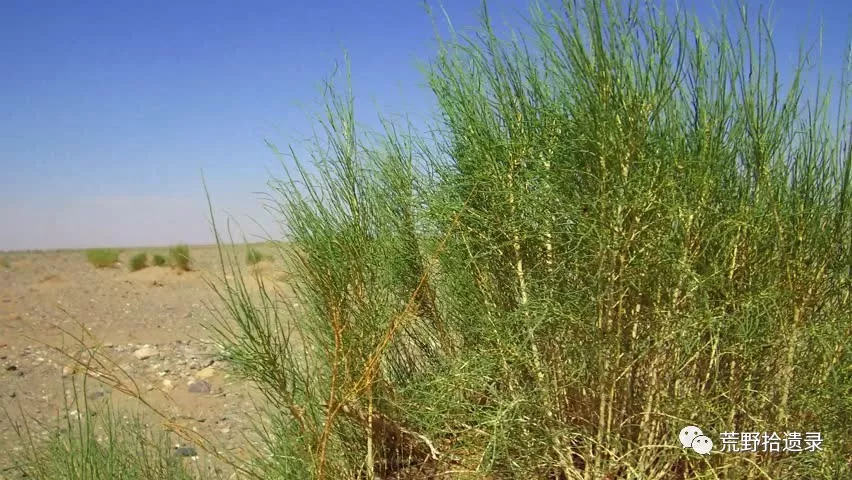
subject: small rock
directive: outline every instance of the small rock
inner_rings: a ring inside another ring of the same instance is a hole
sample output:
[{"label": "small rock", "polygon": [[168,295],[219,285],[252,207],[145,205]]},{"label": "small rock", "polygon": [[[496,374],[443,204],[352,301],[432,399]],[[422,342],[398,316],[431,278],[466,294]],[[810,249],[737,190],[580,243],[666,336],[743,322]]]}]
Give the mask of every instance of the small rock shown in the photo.
[{"label": "small rock", "polygon": [[159,352],[154,348],[149,346],[145,346],[133,352],[134,357],[140,360],[144,360],[149,358],[158,356]]},{"label": "small rock", "polygon": [[207,366],[209,367],[204,368],[196,373],[195,377],[199,379],[208,379],[214,376],[215,374],[215,369],[211,367]]},{"label": "small rock", "polygon": [[175,387],[170,379],[164,379],[162,383],[162,385],[161,389],[166,392],[170,391]]},{"label": "small rock", "polygon": [[18,370],[18,369],[17,365],[9,365],[6,367],[6,371],[14,371]]},{"label": "small rock", "polygon": [[76,369],[74,366],[70,365],[64,365],[62,371],[62,375],[63,377],[67,377],[72,375],[76,373]]},{"label": "small rock", "polygon": [[197,451],[193,447],[179,446],[175,448],[175,455],[182,457],[193,457],[197,456]]},{"label": "small rock", "polygon": [[191,393],[210,393],[212,389],[211,385],[207,382],[203,380],[193,380],[188,383],[188,391]]},{"label": "small rock", "polygon": [[106,396],[106,392],[102,390],[97,390],[88,395],[89,400],[96,400]]}]

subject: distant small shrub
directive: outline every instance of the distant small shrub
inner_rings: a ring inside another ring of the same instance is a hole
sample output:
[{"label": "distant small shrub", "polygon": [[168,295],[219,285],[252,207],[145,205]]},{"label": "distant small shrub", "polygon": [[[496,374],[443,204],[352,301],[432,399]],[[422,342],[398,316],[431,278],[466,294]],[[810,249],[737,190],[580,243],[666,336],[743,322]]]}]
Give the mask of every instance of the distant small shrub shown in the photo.
[{"label": "distant small shrub", "polygon": [[173,268],[174,267],[184,271],[189,271],[191,268],[191,260],[189,246],[181,244],[170,248],[169,254]]},{"label": "distant small shrub", "polygon": [[94,249],[90,249],[86,251],[87,261],[97,268],[113,267],[119,260],[120,251],[113,249],[107,249],[98,248]]},{"label": "distant small shrub", "polygon": [[5,257],[1,258],[0,259],[0,267],[4,268],[5,269],[10,269],[11,267],[11,262],[9,258]]},{"label": "distant small shrub", "polygon": [[246,257],[246,261],[248,265],[254,265],[264,260],[265,256],[259,251],[253,247],[249,247]]},{"label": "distant small shrub", "polygon": [[137,271],[146,268],[148,265],[148,257],[146,253],[142,252],[133,256],[130,261],[130,271]]},{"label": "distant small shrub", "polygon": [[167,258],[163,255],[159,254],[155,254],[154,256],[153,254],[152,261],[153,265],[158,266],[165,266],[167,263]]}]

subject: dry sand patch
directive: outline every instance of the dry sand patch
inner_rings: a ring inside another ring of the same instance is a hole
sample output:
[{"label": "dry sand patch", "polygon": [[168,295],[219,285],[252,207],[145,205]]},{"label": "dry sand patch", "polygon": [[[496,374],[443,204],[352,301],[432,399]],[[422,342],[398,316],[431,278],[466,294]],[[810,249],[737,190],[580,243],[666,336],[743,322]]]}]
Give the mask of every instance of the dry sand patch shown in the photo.
[{"label": "dry sand patch", "polygon": [[[208,332],[201,326],[214,321],[207,304],[219,301],[205,281],[220,276],[219,258],[216,247],[191,247],[194,271],[182,273],[167,267],[150,267],[129,273],[126,262],[138,251],[164,254],[166,249],[129,249],[121,254],[122,267],[97,269],[88,263],[83,251],[37,252],[6,254],[8,268],[0,268],[0,405],[10,416],[0,414],[0,440],[5,445],[17,444],[12,422],[22,422],[21,413],[47,425],[55,424],[67,414],[62,397],[71,393],[73,379],[79,387],[86,372],[73,361],[86,357],[77,340],[86,336],[88,346],[99,345],[98,355],[114,362],[110,367],[138,389],[140,395],[164,414],[168,420],[214,440],[230,451],[244,451],[251,426],[244,412],[252,412],[260,397],[253,387],[233,377]],[[94,403],[108,401],[126,407],[139,407],[138,403],[115,389],[90,380],[87,386],[87,399]],[[283,288],[281,266],[265,261],[252,267],[240,265],[246,277],[257,274]],[[156,354],[143,359],[134,354],[145,347],[156,350]],[[0,469],[9,466],[8,454],[0,452]],[[71,358],[49,346],[62,348]],[[151,422],[165,421],[152,415]],[[247,277],[247,283],[253,286],[254,280]]]}]

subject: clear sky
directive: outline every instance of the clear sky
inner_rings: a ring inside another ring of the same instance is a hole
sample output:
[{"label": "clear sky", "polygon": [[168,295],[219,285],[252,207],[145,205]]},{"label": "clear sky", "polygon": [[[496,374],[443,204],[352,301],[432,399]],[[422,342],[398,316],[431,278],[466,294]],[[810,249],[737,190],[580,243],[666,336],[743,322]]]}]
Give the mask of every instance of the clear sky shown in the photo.
[{"label": "clear sky", "polygon": [[[319,88],[347,49],[351,58],[354,89],[361,119],[373,120],[377,112],[408,115],[423,121],[434,104],[417,64],[435,52],[433,24],[419,0],[331,1],[188,1],[3,0],[0,4],[0,250],[165,245],[178,242],[205,243],[212,241],[200,172],[203,167],[217,212],[224,210],[235,216],[247,234],[260,233],[248,217],[275,228],[253,192],[264,191],[269,171],[280,173],[278,161],[263,142],[267,138],[282,147],[311,133],[310,114],[318,112]],[[778,58],[794,58],[800,40],[814,41],[822,20],[826,73],[839,76],[852,22],[852,3],[848,0],[780,0],[773,3]],[[491,0],[489,4],[496,23],[519,25],[529,3],[525,0]],[[444,0],[455,28],[476,26],[480,0]],[[714,12],[704,1],[683,2],[701,17]]]}]

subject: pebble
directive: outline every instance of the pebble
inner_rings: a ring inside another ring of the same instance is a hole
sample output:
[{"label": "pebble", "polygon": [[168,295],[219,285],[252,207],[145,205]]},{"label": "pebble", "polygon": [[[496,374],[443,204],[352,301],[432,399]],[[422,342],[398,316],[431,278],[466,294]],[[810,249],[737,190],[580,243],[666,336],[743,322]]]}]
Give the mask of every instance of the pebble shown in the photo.
[{"label": "pebble", "polygon": [[191,380],[188,384],[188,391],[191,393],[211,393],[212,389],[211,385],[207,382],[203,380]]},{"label": "pebble", "polygon": [[62,369],[62,375],[63,377],[67,377],[72,375],[76,373],[76,369],[74,366],[70,365],[64,365]]},{"label": "pebble", "polygon": [[106,392],[102,390],[97,390],[88,395],[89,400],[96,400],[106,396],[107,392]]},{"label": "pebble", "polygon": [[196,373],[195,377],[199,379],[208,379],[214,376],[215,374],[215,369],[211,367],[206,367]]},{"label": "pebble", "polygon": [[162,390],[167,392],[172,390],[174,387],[173,382],[169,379],[164,379],[162,383]]},{"label": "pebble", "polygon": [[139,360],[144,360],[149,358],[158,356],[159,352],[155,348],[148,346],[144,346],[133,353],[134,357]]},{"label": "pebble", "polygon": [[193,447],[181,446],[177,446],[175,449],[175,455],[182,457],[193,457],[197,456],[197,451]]}]

